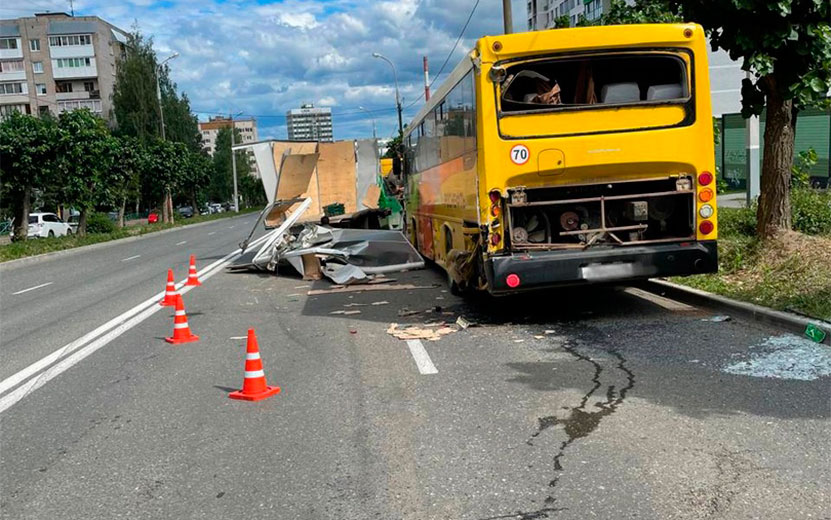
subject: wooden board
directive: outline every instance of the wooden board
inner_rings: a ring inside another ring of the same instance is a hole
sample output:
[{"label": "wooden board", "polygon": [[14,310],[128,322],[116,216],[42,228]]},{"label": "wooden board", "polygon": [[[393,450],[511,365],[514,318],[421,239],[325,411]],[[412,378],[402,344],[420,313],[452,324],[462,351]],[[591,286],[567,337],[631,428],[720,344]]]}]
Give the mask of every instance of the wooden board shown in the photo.
[{"label": "wooden board", "polygon": [[319,143],[318,151],[320,155],[317,169],[319,192],[319,202],[321,207],[334,203],[343,203],[346,214],[357,211],[356,176],[356,163],[353,140],[328,143]]}]

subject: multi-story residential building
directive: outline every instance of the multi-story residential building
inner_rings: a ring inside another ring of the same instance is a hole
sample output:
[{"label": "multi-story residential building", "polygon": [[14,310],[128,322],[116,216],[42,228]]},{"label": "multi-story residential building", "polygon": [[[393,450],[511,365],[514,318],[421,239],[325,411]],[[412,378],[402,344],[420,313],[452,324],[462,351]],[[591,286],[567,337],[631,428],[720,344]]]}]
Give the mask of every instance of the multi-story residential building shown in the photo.
[{"label": "multi-story residential building", "polygon": [[[211,156],[215,153],[216,141],[218,133],[221,128],[231,128],[231,118],[219,116],[210,119],[206,122],[199,122],[198,124],[202,139],[203,146]],[[238,144],[255,142],[259,140],[256,119],[252,117],[247,118],[234,118],[233,123],[234,128],[238,131],[242,142]],[[259,173],[251,149],[248,149],[252,174],[259,177]]]},{"label": "multi-story residential building", "polygon": [[570,26],[576,26],[581,16],[590,21],[596,20],[609,10],[612,0],[527,0],[528,30],[537,30],[553,28],[556,20],[563,16],[568,17]]},{"label": "multi-story residential building", "polygon": [[64,13],[43,13],[30,17],[0,20],[0,118],[14,111],[30,114],[58,113],[78,108],[87,108],[108,119],[111,112],[111,98],[115,82],[117,62],[123,57],[128,36],[126,32],[95,16],[72,17]]},{"label": "multi-story residential building", "polygon": [[313,104],[304,104],[298,109],[291,109],[286,113],[288,136],[288,141],[320,141],[329,142],[333,141],[333,129],[331,108],[315,108]]}]

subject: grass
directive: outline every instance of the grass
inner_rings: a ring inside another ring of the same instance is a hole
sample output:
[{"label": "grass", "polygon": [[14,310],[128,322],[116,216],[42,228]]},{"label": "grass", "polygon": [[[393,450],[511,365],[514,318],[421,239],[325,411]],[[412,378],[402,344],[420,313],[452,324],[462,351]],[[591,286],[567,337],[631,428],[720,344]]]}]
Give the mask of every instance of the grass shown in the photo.
[{"label": "grass", "polygon": [[719,213],[719,273],[672,278],[672,281],[739,300],[750,302],[779,310],[786,310],[825,320],[831,320],[831,241],[831,234],[808,235],[794,231],[784,233],[764,243],[753,235],[753,224],[746,209],[720,208]]},{"label": "grass", "polygon": [[[13,243],[0,246],[0,262],[57,251],[65,250],[128,237],[142,235],[159,231],[207,221],[217,220],[237,215],[232,212],[226,212],[209,215],[197,215],[189,219],[177,218],[174,224],[144,224],[122,228],[109,233],[88,233],[84,238],[76,235],[42,239],[29,239],[23,242]],[[261,208],[240,209],[240,214],[250,213],[260,211]]]}]

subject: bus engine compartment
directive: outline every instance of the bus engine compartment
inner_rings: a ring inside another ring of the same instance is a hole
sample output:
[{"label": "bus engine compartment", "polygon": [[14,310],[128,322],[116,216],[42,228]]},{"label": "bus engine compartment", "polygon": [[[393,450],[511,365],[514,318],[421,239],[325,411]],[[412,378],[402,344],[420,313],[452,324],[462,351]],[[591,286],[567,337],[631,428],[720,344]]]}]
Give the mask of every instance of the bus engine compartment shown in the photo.
[{"label": "bus engine compartment", "polygon": [[571,185],[536,188],[514,187],[508,189],[507,210],[508,239],[512,250],[584,249],[591,246],[606,245],[621,246],[689,240],[695,240],[695,194],[692,176],[677,175],[659,179],[639,180],[597,184]]}]

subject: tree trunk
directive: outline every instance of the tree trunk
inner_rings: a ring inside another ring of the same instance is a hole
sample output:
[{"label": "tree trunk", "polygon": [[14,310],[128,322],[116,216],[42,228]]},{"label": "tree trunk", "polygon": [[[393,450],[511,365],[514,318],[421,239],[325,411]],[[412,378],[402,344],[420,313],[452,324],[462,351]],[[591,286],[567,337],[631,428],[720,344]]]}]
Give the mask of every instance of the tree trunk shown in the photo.
[{"label": "tree trunk", "polygon": [[24,187],[23,191],[12,196],[13,214],[14,221],[13,228],[13,235],[12,240],[15,242],[21,242],[26,240],[28,236],[28,220],[30,205],[30,191],[29,187]]},{"label": "tree trunk", "polygon": [[195,189],[194,188],[191,192],[190,197],[191,203],[195,217],[199,215],[199,209],[198,209],[196,193]]},{"label": "tree trunk", "polygon": [[124,196],[120,205],[118,213],[117,226],[120,228],[124,228],[125,224],[125,219],[124,221],[127,198],[128,197]]},{"label": "tree trunk", "polygon": [[769,238],[777,233],[791,228],[790,187],[791,169],[794,153],[794,136],[792,100],[783,98],[777,86],[775,76],[767,76],[766,104],[767,108],[761,181],[761,190],[757,215],[757,234],[763,238]]},{"label": "tree trunk", "polygon": [[80,210],[79,222],[78,227],[78,236],[86,236],[86,228],[88,211],[89,210],[85,207]]},{"label": "tree trunk", "polygon": [[161,206],[162,216],[162,222],[164,223],[168,223],[170,219],[169,218],[167,200],[167,192],[165,191],[162,202]]},{"label": "tree trunk", "polygon": [[172,200],[172,195],[168,190],[166,202],[168,208],[169,220],[171,224],[175,223],[174,214],[174,212]]}]

